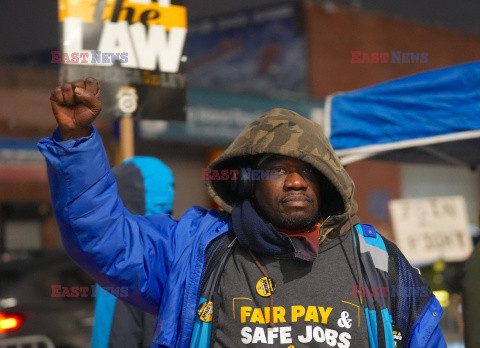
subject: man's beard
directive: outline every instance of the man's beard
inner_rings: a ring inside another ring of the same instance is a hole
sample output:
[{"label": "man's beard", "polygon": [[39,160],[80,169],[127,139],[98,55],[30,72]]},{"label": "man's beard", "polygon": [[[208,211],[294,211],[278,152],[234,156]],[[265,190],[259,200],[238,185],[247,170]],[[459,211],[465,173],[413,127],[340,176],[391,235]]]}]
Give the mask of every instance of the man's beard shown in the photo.
[{"label": "man's beard", "polygon": [[321,220],[321,214],[319,213],[308,216],[292,215],[294,216],[286,216],[279,214],[273,218],[271,222],[274,226],[276,228],[282,231],[290,231],[301,232],[306,231],[310,229],[317,223]]}]

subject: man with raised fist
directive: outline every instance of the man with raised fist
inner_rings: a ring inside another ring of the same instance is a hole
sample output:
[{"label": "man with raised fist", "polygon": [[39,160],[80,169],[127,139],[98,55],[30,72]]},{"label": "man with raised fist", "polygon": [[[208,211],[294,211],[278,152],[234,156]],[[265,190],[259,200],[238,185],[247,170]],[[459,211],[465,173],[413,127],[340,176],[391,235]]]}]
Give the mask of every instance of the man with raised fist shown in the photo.
[{"label": "man with raised fist", "polygon": [[443,311],[431,290],[394,244],[383,238],[372,226],[360,223],[354,198],[354,185],[319,125],[289,110],[274,109],[247,126],[221,156],[209,165],[213,173],[226,171],[268,173],[260,181],[243,175],[225,180],[206,179],[208,192],[223,211],[191,207],[177,222],[169,215],[134,216],[124,208],[100,138],[92,124],[101,109],[99,84],[94,78],[58,86],[51,95],[52,108],[59,126],[52,137],[41,140],[38,146],[46,158],[53,206],[67,252],[104,287],[117,286],[128,287],[127,301],[158,316],[152,347],[237,347],[248,345],[255,347],[282,346],[307,347],[446,347],[439,323]]}]

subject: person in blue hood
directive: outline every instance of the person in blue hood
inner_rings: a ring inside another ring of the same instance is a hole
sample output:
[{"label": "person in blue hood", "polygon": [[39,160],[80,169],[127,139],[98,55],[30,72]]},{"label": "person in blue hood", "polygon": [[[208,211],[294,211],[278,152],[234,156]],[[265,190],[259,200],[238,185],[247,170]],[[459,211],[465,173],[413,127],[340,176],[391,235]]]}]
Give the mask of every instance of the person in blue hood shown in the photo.
[{"label": "person in blue hood", "polygon": [[354,185],[320,126],[290,110],[273,109],[247,126],[224,152],[203,171],[208,192],[223,211],[192,207],[177,221],[166,215],[139,216],[130,214],[118,196],[116,180],[110,170],[101,140],[92,123],[101,110],[99,83],[94,78],[58,86],[51,94],[51,104],[58,126],[52,137],[40,140],[39,147],[46,160],[53,206],[67,252],[101,285],[128,287],[126,301],[158,316],[152,347],[356,347],[447,347],[439,323],[443,310],[430,288],[394,244],[378,234],[373,226],[360,223],[354,198]]},{"label": "person in blue hood", "polygon": [[[132,214],[137,215],[171,214],[174,200],[174,179],[171,170],[159,159],[152,157],[136,156],[123,162],[112,169],[117,183],[119,195],[122,199],[126,209]],[[142,348],[151,346],[157,317],[121,300],[127,294],[121,290],[117,292],[116,297],[97,285],[95,304],[95,317],[92,335],[91,348],[121,348],[125,347]]]}]

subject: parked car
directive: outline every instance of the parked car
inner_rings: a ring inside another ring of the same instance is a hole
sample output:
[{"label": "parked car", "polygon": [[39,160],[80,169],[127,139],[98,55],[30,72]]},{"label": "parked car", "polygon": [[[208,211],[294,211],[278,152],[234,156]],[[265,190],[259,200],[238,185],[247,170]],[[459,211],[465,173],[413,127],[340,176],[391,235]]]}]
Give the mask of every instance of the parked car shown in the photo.
[{"label": "parked car", "polygon": [[0,260],[0,346],[3,339],[36,335],[41,335],[51,340],[57,348],[84,348],[90,346],[90,338],[94,315],[94,297],[92,297],[92,288],[94,281],[69,258],[63,250],[21,254],[2,254]]}]

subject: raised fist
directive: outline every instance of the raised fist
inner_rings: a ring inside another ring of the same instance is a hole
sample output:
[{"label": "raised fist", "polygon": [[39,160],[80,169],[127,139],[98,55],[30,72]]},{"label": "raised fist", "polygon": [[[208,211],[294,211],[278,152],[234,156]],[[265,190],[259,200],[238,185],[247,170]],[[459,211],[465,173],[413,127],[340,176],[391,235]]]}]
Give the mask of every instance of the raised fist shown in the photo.
[{"label": "raised fist", "polygon": [[92,123],[99,114],[103,105],[100,100],[100,86],[98,81],[93,78],[89,77],[86,79],[73,82],[69,82],[55,88],[52,92],[50,97],[52,110],[58,124],[62,140],[66,140],[90,136],[92,129]]}]

